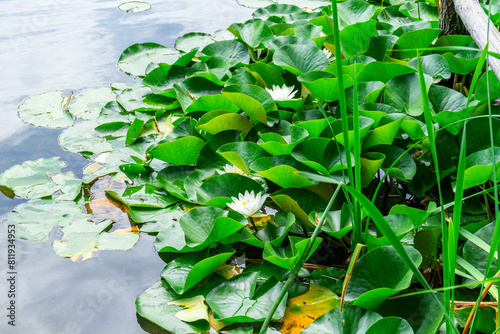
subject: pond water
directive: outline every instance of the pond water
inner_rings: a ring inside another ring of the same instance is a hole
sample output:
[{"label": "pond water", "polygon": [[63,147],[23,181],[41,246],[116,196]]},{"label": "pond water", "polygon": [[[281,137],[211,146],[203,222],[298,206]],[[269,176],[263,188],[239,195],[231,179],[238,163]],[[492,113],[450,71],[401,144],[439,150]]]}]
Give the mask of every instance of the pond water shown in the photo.
[{"label": "pond water", "polygon": [[[117,68],[116,63],[122,51],[131,44],[142,42],[156,42],[172,48],[176,38],[186,33],[196,31],[211,33],[219,29],[225,29],[232,23],[248,20],[253,10],[238,5],[235,0],[182,0],[150,1],[153,9],[142,13],[127,13],[117,10],[120,1],[100,0],[1,0],[0,10],[3,14],[0,35],[0,173],[12,166],[28,160],[58,156],[70,166],[62,171],[73,171],[79,178],[87,161],[78,155],[64,151],[57,145],[57,137],[61,131],[37,128],[24,124],[17,116],[17,106],[28,96],[58,89],[66,93],[107,86],[112,82],[132,80]],[[137,321],[134,301],[144,290],[159,280],[164,263],[153,249],[153,237],[142,236],[138,244],[129,252],[102,252],[96,257],[81,263],[74,263],[55,254],[50,243],[37,243],[17,239],[17,271],[16,328],[8,326],[6,318],[7,296],[6,247],[0,246],[0,310],[0,333],[52,334],[57,333],[145,333]],[[0,222],[21,200],[11,200],[0,194]],[[0,245],[6,245],[7,236],[3,225],[0,229]]]}]

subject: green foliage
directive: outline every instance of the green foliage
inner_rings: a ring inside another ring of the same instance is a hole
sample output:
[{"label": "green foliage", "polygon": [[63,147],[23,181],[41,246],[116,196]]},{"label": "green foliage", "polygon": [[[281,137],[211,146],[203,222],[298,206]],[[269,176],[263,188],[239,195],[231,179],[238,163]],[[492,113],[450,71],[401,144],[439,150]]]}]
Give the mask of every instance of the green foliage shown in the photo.
[{"label": "green foliage", "polygon": [[[66,128],[59,137],[59,145],[92,161],[79,181],[71,172],[61,173],[66,164],[55,158],[29,161],[0,173],[0,189],[6,196],[31,199],[13,209],[3,224],[16,224],[18,237],[36,241],[47,241],[54,227],[59,226],[63,235],[53,243],[57,255],[85,259],[98,250],[124,250],[133,247],[139,238],[136,229],[156,236],[155,249],[167,263],[161,275],[162,280],[136,299],[138,315],[173,333],[199,333],[216,325],[230,333],[273,332],[260,322],[272,319],[271,326],[278,328],[292,297],[303,294],[309,284],[320,284],[332,294],[343,294],[341,308],[323,309],[301,326],[304,333],[436,333],[445,317],[452,331],[454,291],[397,297],[415,288],[429,290],[429,276],[435,286],[452,287],[458,274],[468,280],[481,280],[486,272],[491,277],[497,269],[488,253],[499,246],[490,240],[495,228],[495,195],[491,192],[500,172],[500,122],[497,108],[487,104],[500,96],[500,83],[491,71],[479,76],[487,53],[480,54],[469,36],[441,36],[437,24],[437,7],[433,1],[415,3],[396,0],[374,4],[359,0],[348,0],[332,6],[321,0],[281,1],[240,0],[247,5],[261,5],[248,22],[232,24],[225,33],[190,33],[176,39],[174,50],[155,43],[133,44],[122,53],[117,66],[135,79],[134,83],[113,83],[111,87],[88,90],[64,99],[58,90],[28,98],[19,106],[19,115],[26,123],[51,128]],[[133,225],[125,231],[117,230],[117,219],[99,216],[93,209],[92,184],[105,176],[121,185],[104,189],[109,201],[120,208]],[[481,328],[493,329],[495,325],[484,311],[479,312]],[[232,273],[225,271],[236,259],[252,258]],[[467,313],[463,309],[455,316],[459,326],[464,326]],[[491,298],[499,297],[496,286],[488,290]],[[301,281],[281,282],[297,274]],[[469,295],[478,295],[481,288],[473,287]],[[299,268],[307,258],[309,269]],[[338,268],[350,262],[347,272]],[[319,9],[307,12],[302,7]],[[270,314],[272,304],[278,308]]]}]

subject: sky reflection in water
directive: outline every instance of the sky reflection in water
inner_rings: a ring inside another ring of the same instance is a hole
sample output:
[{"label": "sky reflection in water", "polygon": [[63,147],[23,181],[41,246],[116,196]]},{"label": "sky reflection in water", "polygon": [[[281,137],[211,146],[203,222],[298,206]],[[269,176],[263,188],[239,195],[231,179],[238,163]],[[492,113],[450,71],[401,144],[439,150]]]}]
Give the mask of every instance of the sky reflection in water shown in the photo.
[{"label": "sky reflection in water", "polygon": [[[57,156],[68,163],[70,169],[79,177],[87,161],[78,155],[64,151],[57,145],[57,137],[62,130],[36,128],[25,124],[17,117],[17,106],[28,96],[58,89],[68,94],[72,91],[77,93],[85,89],[108,86],[111,82],[132,80],[117,68],[116,63],[122,51],[131,44],[142,42],[156,42],[172,48],[177,37],[189,32],[199,31],[209,33],[226,28],[232,23],[248,20],[253,10],[239,6],[235,0],[151,1],[152,9],[142,13],[124,13],[117,9],[120,1],[100,0],[1,0],[0,10],[3,14],[0,32],[0,173],[12,166],[27,160]],[[129,252],[101,252],[98,257],[81,263],[74,263],[55,254],[50,243],[39,243],[17,240],[18,300],[17,325],[15,329],[7,325],[5,320],[0,321],[0,333],[74,334],[81,333],[143,333],[137,322],[134,301],[136,297],[158,280],[164,264],[154,251],[151,237],[145,237]],[[20,200],[8,200],[0,194],[0,221]],[[1,246],[0,254],[1,272],[5,274],[6,250]],[[0,239],[6,240],[5,228],[0,227]],[[5,298],[0,298],[0,308],[6,310]],[[4,295],[6,291],[2,283],[0,294]]]}]

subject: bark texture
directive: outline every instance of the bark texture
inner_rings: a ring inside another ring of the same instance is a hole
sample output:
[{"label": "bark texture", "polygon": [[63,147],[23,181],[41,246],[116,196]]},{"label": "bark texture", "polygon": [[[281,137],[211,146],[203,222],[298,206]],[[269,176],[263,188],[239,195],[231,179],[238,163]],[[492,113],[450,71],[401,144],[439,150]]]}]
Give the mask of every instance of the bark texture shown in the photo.
[{"label": "bark texture", "polygon": [[459,34],[461,35],[466,34],[466,30],[465,26],[457,13],[455,9],[455,4],[453,0],[440,0],[441,7],[439,15],[439,29],[443,30],[443,35],[448,35]]},{"label": "bark texture", "polygon": [[[489,42],[488,51],[500,53],[500,33],[494,25],[488,18],[481,6],[476,0],[454,0],[456,12],[459,16],[472,37],[480,49],[484,49],[487,43],[487,32],[489,26]],[[500,59],[490,56],[489,57],[489,63],[491,68],[500,81]]]}]

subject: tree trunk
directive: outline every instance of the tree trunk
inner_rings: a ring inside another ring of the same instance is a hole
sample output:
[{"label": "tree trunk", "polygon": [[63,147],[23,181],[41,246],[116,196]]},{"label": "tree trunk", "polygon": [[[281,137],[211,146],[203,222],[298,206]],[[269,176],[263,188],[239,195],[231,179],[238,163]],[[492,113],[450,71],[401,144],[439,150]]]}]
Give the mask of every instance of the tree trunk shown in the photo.
[{"label": "tree trunk", "polygon": [[462,35],[466,34],[466,29],[455,9],[455,5],[453,0],[441,0],[440,2],[441,6],[439,14],[439,29],[443,30],[443,35],[450,35],[457,34]]},{"label": "tree trunk", "polygon": [[[484,49],[488,41],[487,38],[487,32],[489,27],[489,42],[488,51],[500,53],[500,33],[494,25],[488,18],[483,9],[477,0],[454,0],[456,13],[458,14],[473,39],[480,49]],[[500,81],[500,59],[490,56],[489,57],[489,65],[499,79]]]}]

